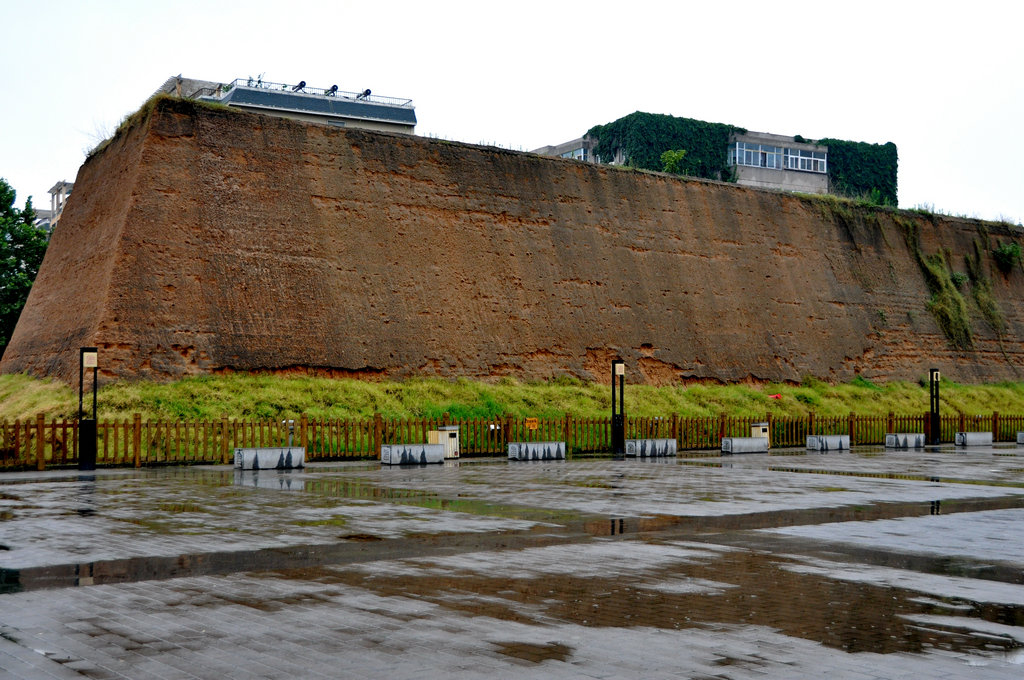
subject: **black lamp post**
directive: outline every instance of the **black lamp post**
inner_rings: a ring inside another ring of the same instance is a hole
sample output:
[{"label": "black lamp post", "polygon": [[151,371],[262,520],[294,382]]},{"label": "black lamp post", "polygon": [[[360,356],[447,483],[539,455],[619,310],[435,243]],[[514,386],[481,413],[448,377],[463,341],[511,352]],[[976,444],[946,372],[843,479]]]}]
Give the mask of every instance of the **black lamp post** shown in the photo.
[{"label": "black lamp post", "polygon": [[[614,455],[625,455],[625,424],[624,401],[624,361],[616,359],[612,361],[612,416],[611,431],[612,447]],[[616,385],[618,381],[618,410],[616,406]]]},{"label": "black lamp post", "polygon": [[[97,453],[97,422],[96,418],[97,404],[96,392],[97,388],[98,352],[97,347],[81,347],[80,352],[79,416],[78,470],[95,470]],[[92,386],[93,398],[91,419],[84,417],[83,401],[84,387],[84,376],[86,368],[92,368]]]},{"label": "black lamp post", "polygon": [[929,430],[930,438],[930,444],[935,445],[941,444],[941,426],[939,396],[940,370],[934,368],[930,370],[930,426]]}]

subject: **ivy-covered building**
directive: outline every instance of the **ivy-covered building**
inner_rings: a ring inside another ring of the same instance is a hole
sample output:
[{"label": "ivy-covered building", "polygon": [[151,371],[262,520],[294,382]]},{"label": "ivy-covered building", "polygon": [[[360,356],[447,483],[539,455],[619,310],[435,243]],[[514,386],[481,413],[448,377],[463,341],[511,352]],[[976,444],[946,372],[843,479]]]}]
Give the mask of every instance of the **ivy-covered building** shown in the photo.
[{"label": "ivy-covered building", "polygon": [[897,148],[892,142],[881,145],[834,139],[808,140],[798,135],[793,137],[751,132],[736,126],[665,115],[635,112],[610,123],[593,127],[581,138],[565,144],[537,149],[534,153],[618,164],[658,171],[667,168],[661,155],[668,151],[686,151],[681,159],[676,155],[674,161],[675,171],[684,175],[733,182],[756,187],[815,193],[833,193],[855,198],[866,198],[878,204],[897,205]]}]

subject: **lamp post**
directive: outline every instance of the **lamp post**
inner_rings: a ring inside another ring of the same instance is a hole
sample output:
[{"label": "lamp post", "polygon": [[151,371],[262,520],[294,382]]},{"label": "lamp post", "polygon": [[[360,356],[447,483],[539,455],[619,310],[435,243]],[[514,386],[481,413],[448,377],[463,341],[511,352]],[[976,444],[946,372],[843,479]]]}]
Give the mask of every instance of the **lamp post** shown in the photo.
[{"label": "lamp post", "polygon": [[[621,359],[612,360],[612,412],[611,435],[613,454],[618,455],[625,455],[625,424],[624,401],[624,363]],[[618,382],[618,409],[616,409],[616,382]]]},{"label": "lamp post", "polygon": [[934,368],[930,370],[930,425],[929,429],[930,439],[930,444],[935,445],[941,444],[941,428],[939,396],[940,371]]},{"label": "lamp post", "polygon": [[[97,403],[96,391],[97,387],[98,351],[97,347],[81,347],[80,352],[79,416],[78,470],[95,470],[97,453],[97,423],[96,419]],[[86,368],[92,368],[92,386],[93,398],[91,418],[84,418],[83,398],[84,390],[84,376]]]}]

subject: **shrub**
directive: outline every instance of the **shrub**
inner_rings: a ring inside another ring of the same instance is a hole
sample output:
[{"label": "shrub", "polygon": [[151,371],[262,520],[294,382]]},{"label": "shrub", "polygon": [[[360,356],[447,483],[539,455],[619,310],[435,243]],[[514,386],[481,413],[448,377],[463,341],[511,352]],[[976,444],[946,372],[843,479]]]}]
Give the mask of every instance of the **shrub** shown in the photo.
[{"label": "shrub", "polygon": [[1022,255],[1020,245],[1013,241],[1003,243],[1002,241],[999,246],[993,250],[993,256],[998,267],[1004,274],[1009,274],[1021,261]]}]

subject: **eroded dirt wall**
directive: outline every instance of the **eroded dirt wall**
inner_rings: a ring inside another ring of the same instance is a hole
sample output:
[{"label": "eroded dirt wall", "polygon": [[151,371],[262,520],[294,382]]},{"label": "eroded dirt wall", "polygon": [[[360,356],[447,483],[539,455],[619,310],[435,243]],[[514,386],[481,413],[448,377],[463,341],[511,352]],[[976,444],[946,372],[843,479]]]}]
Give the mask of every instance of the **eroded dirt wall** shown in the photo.
[{"label": "eroded dirt wall", "polygon": [[971,349],[954,349],[926,307],[931,293],[906,235],[910,223],[925,256],[946,248],[955,271],[978,239],[999,240],[1004,227],[886,212],[836,212],[828,203],[789,195],[413,137],[333,128],[163,100],[147,118],[85,164],[1,368],[77,379],[77,346],[97,344],[106,376],[165,378],[224,370],[316,370],[338,375],[403,377],[413,375],[546,377],[563,374],[606,380],[610,359],[620,355],[631,366],[630,379],[661,383],[685,379],[746,380],[850,379],[857,373],[873,379],[917,379],[932,365],[962,381],[1019,379],[1024,360],[1024,273],[1001,274],[984,249],[982,265],[1006,324],[998,335],[965,291],[973,336]]}]

